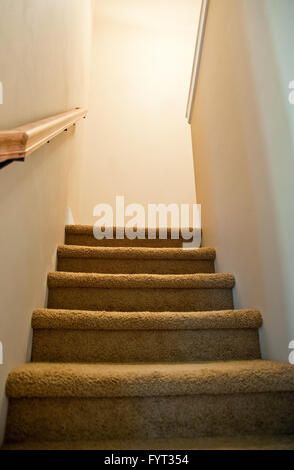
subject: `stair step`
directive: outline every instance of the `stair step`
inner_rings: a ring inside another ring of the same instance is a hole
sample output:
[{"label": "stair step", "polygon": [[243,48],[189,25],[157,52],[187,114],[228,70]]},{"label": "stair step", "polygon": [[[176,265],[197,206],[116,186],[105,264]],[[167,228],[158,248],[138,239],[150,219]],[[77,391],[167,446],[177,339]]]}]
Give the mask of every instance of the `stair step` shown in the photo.
[{"label": "stair step", "polygon": [[32,363],[26,364],[13,370],[8,377],[6,390],[8,397],[14,398],[75,397],[81,398],[162,396],[195,395],[207,394],[211,395],[241,393],[284,392],[294,391],[294,367],[288,364],[271,361],[257,360],[255,361],[239,361],[167,364],[66,364]]},{"label": "stair step", "polygon": [[134,275],[121,274],[115,275],[111,274],[81,273],[54,272],[49,274],[48,279],[48,286],[52,288],[68,288],[73,287],[88,288],[86,287],[113,289],[111,288],[128,289],[135,289],[137,288],[148,289],[231,289],[235,286],[235,279],[233,275],[229,274],[211,274],[177,275],[134,274]]},{"label": "stair step", "polygon": [[214,265],[216,254],[214,249],[208,248],[193,249],[189,250],[178,248],[135,248],[121,247],[113,248],[105,247],[69,246],[65,245],[58,248],[58,271],[71,272],[96,273],[143,273],[166,274],[215,273]]},{"label": "stair step", "polygon": [[209,362],[190,364],[48,364],[32,363],[14,370],[9,376],[7,383],[7,394],[10,400],[6,441],[38,440],[70,440],[146,438],[175,437],[182,438],[207,435],[266,434],[289,434],[294,432],[294,367],[286,364],[257,360],[255,361]]},{"label": "stair step", "polygon": [[[156,239],[152,240],[147,238],[148,232],[146,228],[146,238],[143,240],[130,240],[126,238],[119,240],[115,238],[112,240],[96,240],[93,233],[93,226],[81,225],[70,225],[65,227],[65,244],[67,245],[111,247],[138,247],[161,248],[182,248],[183,242],[186,242],[182,238],[176,239],[171,239],[171,229],[167,229],[167,239],[165,240],[159,238],[159,231],[156,232]],[[114,227],[114,238],[116,235],[116,227]]]},{"label": "stair step", "polygon": [[33,352],[32,357],[34,362],[169,362],[260,359],[260,352],[258,330],[262,323],[260,312],[247,310],[240,311],[196,312],[179,313],[175,312],[99,312],[43,309],[35,311],[33,315],[32,326],[34,330],[33,341]]},{"label": "stair step", "polygon": [[260,312],[256,310],[233,310],[219,311],[197,312],[130,312],[90,311],[68,310],[40,309],[34,311],[33,315],[32,326],[35,329],[64,329],[87,330],[91,329],[98,330],[109,330],[113,331],[132,330],[140,331],[145,330],[193,330],[220,329],[256,329],[262,327],[262,318]]},{"label": "stair step", "polygon": [[67,273],[60,272],[49,274],[48,279],[49,294],[48,303],[49,308],[62,309],[124,311],[187,311],[224,310],[233,309],[232,289],[235,283],[234,275],[228,274],[159,275],[151,274],[121,274]]}]

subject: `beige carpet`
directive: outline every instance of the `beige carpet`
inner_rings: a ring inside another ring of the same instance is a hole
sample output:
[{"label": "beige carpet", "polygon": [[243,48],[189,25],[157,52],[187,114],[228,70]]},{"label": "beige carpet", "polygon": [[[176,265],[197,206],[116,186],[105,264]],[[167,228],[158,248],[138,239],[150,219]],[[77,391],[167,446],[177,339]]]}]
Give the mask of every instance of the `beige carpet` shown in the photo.
[{"label": "beige carpet", "polygon": [[34,311],[32,319],[33,335],[32,362],[12,371],[7,382],[9,405],[5,448],[16,449],[228,449],[292,449],[294,429],[294,367],[287,364],[261,360],[258,330],[262,324],[261,314],[255,310],[234,310],[232,291],[236,281],[231,274],[217,274],[214,270],[215,250],[208,248],[197,250],[183,250],[179,240],[157,240],[96,242],[91,227],[66,227],[66,245],[58,248],[58,272],[48,274],[48,308]]},{"label": "beige carpet", "polygon": [[118,274],[126,273],[174,274],[214,273],[215,250],[207,248],[184,250],[180,248],[139,248],[121,247],[113,248],[81,246],[63,246],[58,249],[58,271],[71,272],[96,273],[94,272]]}]

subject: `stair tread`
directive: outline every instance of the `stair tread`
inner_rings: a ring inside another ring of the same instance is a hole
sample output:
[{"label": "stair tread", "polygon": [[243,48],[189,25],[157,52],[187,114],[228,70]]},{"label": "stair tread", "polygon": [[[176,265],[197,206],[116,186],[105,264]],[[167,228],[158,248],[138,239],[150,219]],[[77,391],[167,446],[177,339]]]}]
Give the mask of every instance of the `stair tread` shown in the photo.
[{"label": "stair tread", "polygon": [[161,259],[165,260],[169,259],[182,260],[215,260],[216,256],[215,250],[211,248],[188,249],[178,248],[150,248],[118,247],[114,248],[106,247],[77,246],[73,245],[63,245],[58,248],[58,258],[72,258],[95,259],[152,259],[156,260]]},{"label": "stair tread", "polygon": [[235,283],[235,279],[233,275],[224,273],[220,274],[182,274],[178,275],[138,274],[112,274],[82,273],[54,272],[48,274],[48,288],[84,287],[101,288],[116,288],[125,289],[148,288],[186,289],[194,288],[207,289],[230,289],[234,287]]},{"label": "stair tread", "polygon": [[[65,233],[67,234],[82,235],[89,235],[93,237],[94,239],[94,226],[90,225],[67,225],[65,228]],[[123,228],[121,227],[115,227],[114,225],[113,230],[114,235],[116,235],[117,229],[121,230]],[[171,231],[172,229],[168,227],[167,230],[167,234],[170,239],[171,236]],[[159,237],[159,228],[157,228],[156,231],[156,236]],[[145,228],[146,237],[148,233],[148,228]],[[180,239],[181,237],[181,230],[179,229]],[[190,232],[194,229],[190,228]],[[144,230],[145,229],[141,229],[141,231]]]},{"label": "stair tread", "polygon": [[202,395],[221,395],[241,393],[283,392],[294,391],[294,366],[278,362],[258,360],[241,361],[189,363],[127,364],[73,364],[31,363],[18,368],[12,371],[8,378],[6,389],[8,397],[14,398],[35,397],[75,397],[84,398],[119,397]]},{"label": "stair tread", "polygon": [[200,312],[110,312],[69,310],[47,309],[38,309],[33,312],[32,327],[35,329],[72,329],[87,330],[91,329],[108,330],[189,330],[212,329],[259,329],[262,325],[262,318],[260,312],[255,310],[235,310]]}]

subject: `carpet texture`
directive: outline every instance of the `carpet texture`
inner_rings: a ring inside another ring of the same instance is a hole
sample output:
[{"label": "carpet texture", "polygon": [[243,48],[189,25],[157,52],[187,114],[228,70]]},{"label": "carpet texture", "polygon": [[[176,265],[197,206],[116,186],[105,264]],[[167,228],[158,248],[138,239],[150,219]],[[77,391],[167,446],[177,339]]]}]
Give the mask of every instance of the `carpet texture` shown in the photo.
[{"label": "carpet texture", "polygon": [[68,245],[89,246],[104,247],[128,247],[165,248],[182,248],[183,239],[171,239],[171,230],[168,228],[167,235],[167,239],[160,239],[158,229],[156,232],[156,239],[148,239],[148,232],[146,229],[145,239],[129,240],[127,237],[121,240],[116,238],[117,227],[115,227],[113,232],[114,236],[114,240],[97,240],[93,234],[93,226],[74,225],[72,226],[67,226],[65,230],[65,244]]},{"label": "carpet texture", "polygon": [[58,250],[58,271],[92,273],[96,272],[118,274],[124,273],[135,274],[145,273],[158,274],[175,274],[214,273],[215,250],[207,248],[203,248],[196,250],[184,250],[180,248],[165,248],[161,249],[151,248],[119,248],[97,247],[61,246]]},{"label": "carpet texture", "polygon": [[148,274],[123,274],[117,275],[113,274],[81,273],[61,273],[50,273],[48,277],[48,285],[49,291],[48,304],[49,308],[66,309],[93,310],[126,311],[189,311],[224,310],[233,308],[233,302],[232,291],[235,281],[233,276],[229,274],[160,275]]},{"label": "carpet texture", "polygon": [[289,365],[276,362],[257,360],[250,361],[234,361],[222,362],[163,364],[69,364],[31,363],[15,369],[8,379],[7,386],[7,392],[10,397],[17,398],[33,397],[37,398],[48,397],[84,397],[88,398],[107,397],[119,397],[199,395],[221,395],[237,393],[286,392],[293,390],[294,384],[294,367]]},{"label": "carpet texture", "polygon": [[167,240],[147,240],[120,240],[98,241],[93,237],[93,227],[70,226],[66,228],[65,245],[58,248],[58,272],[48,274],[48,308],[36,310],[32,318],[33,337],[32,362],[13,370],[8,378],[6,388],[9,401],[5,448],[19,449],[40,448],[110,448],[112,444],[117,448],[156,448],[156,442],[166,442],[166,448],[194,448],[259,448],[253,443],[255,435],[264,435],[259,440],[261,448],[270,448],[271,443],[277,447],[292,448],[293,440],[285,436],[294,434],[294,367],[287,364],[261,360],[258,330],[262,325],[261,313],[255,310],[234,310],[232,291],[236,280],[231,274],[216,274],[214,269],[215,251],[209,248],[182,250],[182,240],[173,240],[169,231]]},{"label": "carpet texture", "polygon": [[262,325],[262,318],[260,312],[255,310],[235,310],[221,311],[199,312],[121,312],[104,312],[69,310],[38,309],[34,311],[32,319],[32,326],[34,330],[41,329],[104,330],[136,330],[134,331],[147,330],[153,331],[160,330],[192,330],[231,329],[259,329]]},{"label": "carpet texture", "polygon": [[105,312],[50,310],[49,309],[34,311],[32,325],[34,331],[32,360],[36,362],[40,361],[49,362],[159,362],[180,362],[225,360],[260,359],[260,352],[258,330],[262,323],[260,313],[256,311],[234,311],[174,313],[170,312]]},{"label": "carpet texture", "polygon": [[293,392],[260,393],[240,393],[223,395],[173,396],[155,396],[112,398],[89,398],[71,397],[59,398],[53,397],[45,398],[11,398],[7,430],[7,441],[39,440],[79,440],[130,439],[134,438],[143,439],[175,438],[177,437],[186,438],[218,435],[263,434],[294,434],[293,420],[294,416]]}]

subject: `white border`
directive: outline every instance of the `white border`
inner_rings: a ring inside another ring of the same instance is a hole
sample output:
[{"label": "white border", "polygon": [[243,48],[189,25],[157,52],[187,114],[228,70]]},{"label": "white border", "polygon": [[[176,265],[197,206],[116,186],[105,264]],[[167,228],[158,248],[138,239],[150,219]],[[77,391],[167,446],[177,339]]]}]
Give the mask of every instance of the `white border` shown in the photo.
[{"label": "white border", "polygon": [[209,3],[209,0],[202,0],[201,10],[200,14],[199,23],[196,42],[195,53],[192,72],[190,88],[189,93],[186,113],[186,117],[189,124],[191,124],[193,107],[194,102],[195,98],[199,72],[201,57],[204,36],[207,16]]}]

